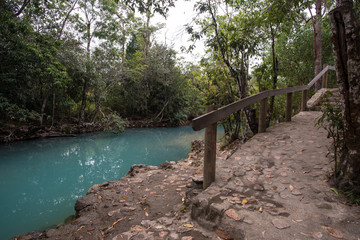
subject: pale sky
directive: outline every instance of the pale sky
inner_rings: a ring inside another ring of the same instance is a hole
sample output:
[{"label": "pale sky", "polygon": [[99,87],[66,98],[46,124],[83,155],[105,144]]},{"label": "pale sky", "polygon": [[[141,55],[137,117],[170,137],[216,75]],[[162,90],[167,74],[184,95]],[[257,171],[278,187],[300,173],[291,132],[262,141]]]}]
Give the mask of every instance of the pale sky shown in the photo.
[{"label": "pale sky", "polygon": [[[192,53],[182,53],[181,48],[183,46],[188,47],[190,44],[189,40],[190,36],[186,31],[185,24],[192,23],[197,14],[194,8],[194,4],[199,0],[177,0],[175,3],[175,7],[171,8],[169,11],[167,19],[164,19],[161,15],[156,15],[152,20],[152,24],[161,23],[166,23],[166,27],[156,33],[156,39],[158,42],[165,43],[176,51],[178,57],[183,57],[185,61],[190,62],[197,63],[205,53],[205,49],[203,40],[197,40],[195,45],[196,47]],[[256,57],[252,57],[250,63],[250,73],[253,68],[259,61]]]},{"label": "pale sky", "polygon": [[197,42],[196,47],[193,51],[193,54],[181,53],[181,47],[183,46],[187,47],[190,45],[189,40],[190,36],[187,34],[185,26],[186,24],[191,23],[196,16],[196,13],[193,8],[196,1],[192,0],[188,1],[182,0],[177,0],[174,7],[169,10],[167,20],[160,16],[155,16],[152,22],[155,24],[158,22],[162,23],[166,23],[166,27],[158,31],[156,35],[157,42],[165,43],[176,51],[178,52],[178,57],[184,57],[186,61],[193,62],[199,60],[201,55],[204,55],[204,48],[202,42]]}]

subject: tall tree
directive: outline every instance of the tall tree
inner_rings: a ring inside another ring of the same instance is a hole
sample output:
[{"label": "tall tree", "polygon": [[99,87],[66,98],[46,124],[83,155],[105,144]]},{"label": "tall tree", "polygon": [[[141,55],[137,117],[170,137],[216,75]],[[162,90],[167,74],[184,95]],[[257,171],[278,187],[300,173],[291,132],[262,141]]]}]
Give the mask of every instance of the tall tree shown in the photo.
[{"label": "tall tree", "polygon": [[[276,46],[276,42],[278,38],[285,29],[289,29],[293,21],[293,15],[291,11],[292,5],[288,1],[284,0],[269,0],[263,2],[261,6],[262,12],[261,11],[262,18],[262,22],[264,26],[264,31],[266,35],[265,40],[265,45],[269,37],[271,40],[272,76],[272,90],[277,88],[279,73],[279,60],[277,51]],[[268,110],[268,123],[273,117],[275,99],[275,96],[270,97],[270,102]],[[284,25],[288,25],[289,26],[284,27]]]},{"label": "tall tree", "polygon": [[[321,30],[322,6],[322,0],[316,0],[315,3],[316,16],[312,18],[314,33],[314,42],[313,46],[314,56],[314,74],[315,76],[319,74],[321,72],[322,68],[322,53],[321,34]],[[315,85],[315,90],[319,90],[321,87],[321,82],[317,81]]]},{"label": "tall tree", "polygon": [[154,31],[152,27],[150,22],[152,17],[153,18],[155,13],[157,13],[164,17],[166,17],[167,14],[170,8],[174,6],[174,0],[125,0],[124,2],[129,6],[135,10],[135,9],[145,16],[144,26],[143,31],[143,39],[144,43],[143,46],[143,50],[145,57],[146,58],[151,45],[150,39],[151,35]]},{"label": "tall tree", "polygon": [[[237,96],[244,99],[248,94],[249,59],[255,53],[259,38],[259,27],[257,19],[259,13],[252,6],[240,8],[233,7],[219,1],[209,1],[199,2],[197,8],[200,13],[209,16],[203,20],[199,20],[201,28],[201,32],[195,32],[192,27],[188,26],[188,32],[192,34],[193,40],[203,36],[207,36],[207,45],[212,53],[217,55],[216,63],[220,59],[227,68],[230,77],[235,83],[237,87]],[[257,133],[257,126],[256,115],[253,110],[249,106],[245,111],[247,122],[252,132]],[[236,121],[240,121],[240,113],[236,113],[237,117],[235,117]],[[225,9],[223,14],[219,14],[220,9]],[[251,11],[251,15],[247,13]]]},{"label": "tall tree", "polygon": [[83,77],[83,81],[82,94],[81,105],[79,115],[79,124],[82,124],[85,120],[85,111],[87,104],[88,92],[90,88],[91,81],[94,77],[94,65],[91,57],[92,50],[91,45],[97,32],[98,32],[100,20],[100,2],[97,0],[83,0],[79,2],[80,10],[84,17],[79,17],[79,21],[77,23],[77,27],[79,31],[82,35],[82,39],[85,41],[86,47],[86,54],[87,58],[86,71],[85,75]]},{"label": "tall tree", "polygon": [[330,12],[332,31],[332,38],[335,63],[339,88],[342,98],[342,113],[344,125],[344,146],[341,158],[341,165],[339,183],[342,188],[350,187],[353,188],[360,194],[360,43],[360,22],[355,13],[352,0],[338,0],[336,8]]},{"label": "tall tree", "polygon": [[[322,65],[322,27],[321,25],[323,16],[324,16],[327,10],[326,5],[327,7],[327,0],[307,0],[305,1],[295,1],[301,6],[297,6],[297,10],[298,12],[305,22],[311,21],[313,29],[313,46],[314,68],[314,76],[318,75],[321,71],[323,66]],[[321,83],[319,80],[315,85],[315,90],[319,90],[321,87]],[[305,12],[303,12],[306,8],[311,18],[307,18]],[[316,9],[314,14],[313,9]]]}]

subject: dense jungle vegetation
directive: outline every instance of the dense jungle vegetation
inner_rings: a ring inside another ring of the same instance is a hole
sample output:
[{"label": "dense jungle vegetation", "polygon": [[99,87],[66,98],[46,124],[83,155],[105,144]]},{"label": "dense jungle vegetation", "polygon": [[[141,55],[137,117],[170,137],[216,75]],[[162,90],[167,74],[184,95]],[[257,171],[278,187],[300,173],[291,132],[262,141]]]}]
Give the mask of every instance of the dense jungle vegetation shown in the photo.
[{"label": "dense jungle vegetation", "polygon": [[[218,0],[194,1],[194,8],[197,13],[191,23],[183,22],[191,43],[201,40],[205,42],[204,54],[200,62],[184,62],[170,46],[156,41],[154,35],[163,25],[152,25],[154,14],[162,14],[165,23],[169,9],[177,4],[173,0],[6,0],[0,2],[0,121],[2,134],[10,139],[14,129],[24,126],[40,127],[45,130],[54,129],[69,133],[74,132],[74,126],[83,127],[96,124],[113,129],[121,130],[127,120],[140,120],[149,119],[153,122],[160,122],[170,125],[180,124],[202,113],[206,104],[225,105],[260,91],[264,88],[273,89],[306,84],[322,69],[323,63],[333,65],[330,25],[328,14],[332,1],[307,0],[301,1],[279,0]],[[255,132],[253,108],[235,114],[222,122],[229,140],[241,137],[241,129]],[[285,96],[269,99],[269,121],[280,121],[284,118]],[[300,96],[294,95],[294,113],[298,110]],[[195,45],[191,45],[186,51],[191,51]]]}]

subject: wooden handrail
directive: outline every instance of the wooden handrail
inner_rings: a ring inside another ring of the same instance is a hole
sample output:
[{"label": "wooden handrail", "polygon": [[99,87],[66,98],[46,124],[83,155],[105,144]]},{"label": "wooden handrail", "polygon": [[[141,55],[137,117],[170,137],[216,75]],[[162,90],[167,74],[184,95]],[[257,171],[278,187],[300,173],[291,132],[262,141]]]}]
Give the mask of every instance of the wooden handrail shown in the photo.
[{"label": "wooden handrail", "polygon": [[[203,189],[206,189],[215,179],[216,157],[216,128],[217,122],[238,111],[256,102],[260,101],[259,126],[259,133],[266,131],[266,112],[267,98],[283,94],[287,94],[286,113],[286,121],[291,121],[292,97],[292,93],[295,92],[302,91],[302,99],[301,110],[306,111],[307,93],[308,89],[312,87],[322,76],[324,82],[326,82],[328,70],[335,70],[335,68],[331,66],[327,66],[307,85],[271,90],[266,90],[262,92],[245,98],[220,108],[207,113],[192,120],[192,128],[196,131],[206,128],[205,135],[205,145],[204,168]],[[206,108],[209,110],[215,108]]]},{"label": "wooden handrail", "polygon": [[333,66],[327,66],[316,76],[315,77],[309,84],[305,85],[308,86],[308,89],[314,85],[328,70],[334,70],[335,72],[335,67]]},{"label": "wooden handrail", "polygon": [[290,93],[306,90],[310,88],[329,70],[335,70],[335,67],[331,66],[326,66],[309,84],[301,86],[291,87],[280,89],[271,90],[267,90],[262,92],[245,98],[235,102],[222,107],[218,109],[200,116],[192,120],[192,128],[196,131],[200,130],[225,118],[231,114],[236,112],[246,107],[263,99],[274,96]]}]

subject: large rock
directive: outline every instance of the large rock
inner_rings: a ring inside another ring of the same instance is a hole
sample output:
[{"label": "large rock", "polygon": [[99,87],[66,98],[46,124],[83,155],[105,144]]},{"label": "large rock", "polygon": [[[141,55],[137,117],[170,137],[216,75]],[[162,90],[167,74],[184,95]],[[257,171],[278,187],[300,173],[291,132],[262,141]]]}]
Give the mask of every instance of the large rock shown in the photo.
[{"label": "large rock", "polygon": [[101,201],[93,194],[88,194],[90,195],[85,195],[85,196],[77,200],[75,204],[75,209],[77,213],[78,213],[85,209],[87,207],[98,203]]}]

